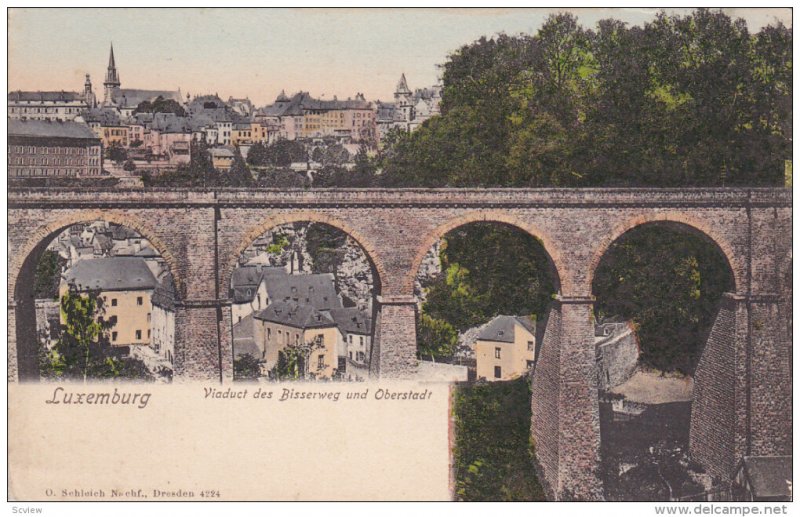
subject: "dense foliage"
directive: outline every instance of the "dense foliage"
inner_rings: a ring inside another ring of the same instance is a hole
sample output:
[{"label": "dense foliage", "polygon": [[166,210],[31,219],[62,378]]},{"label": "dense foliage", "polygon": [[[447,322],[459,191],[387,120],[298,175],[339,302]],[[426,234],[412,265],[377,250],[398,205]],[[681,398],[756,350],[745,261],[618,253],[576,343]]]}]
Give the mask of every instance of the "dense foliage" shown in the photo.
[{"label": "dense foliage", "polygon": [[261,366],[262,362],[250,354],[243,354],[233,359],[233,363],[234,379],[238,381],[257,380],[261,375]]},{"label": "dense foliage", "polygon": [[396,186],[654,186],[781,185],[786,161],[791,159],[792,31],[779,24],[750,35],[743,20],[733,20],[721,11],[699,10],[687,16],[661,14],[642,27],[630,27],[617,20],[602,20],[593,31],[580,26],[571,14],[552,15],[535,35],[498,36],[461,47],[442,65],[444,91],[440,117],[431,118],[416,132],[400,136],[384,158],[382,182]]},{"label": "dense foliage", "polygon": [[675,370],[692,373],[714,317],[721,294],[732,289],[733,281],[726,259],[714,244],[699,236],[676,228],[656,225],[635,228],[613,243],[596,270],[593,287],[597,300],[597,315],[618,315],[635,323],[641,348],[641,359],[643,363],[661,370]]},{"label": "dense foliage", "polygon": [[347,236],[344,232],[330,225],[315,223],[308,224],[306,235],[306,249],[312,260],[312,272],[316,274],[319,273],[336,273],[337,269],[342,261],[344,252],[343,248],[346,244]]},{"label": "dense foliage", "polygon": [[455,440],[453,456],[456,480],[456,499],[462,501],[545,501],[544,493],[537,479],[533,466],[534,451],[530,441],[530,424],[531,420],[529,379],[521,378],[515,381],[480,384],[458,387],[454,393]]},{"label": "dense foliage", "polygon": [[46,379],[56,379],[83,380],[117,378],[121,379],[145,381],[153,380],[152,375],[141,360],[123,356],[110,344],[108,334],[114,323],[103,318],[105,311],[102,298],[97,291],[79,293],[69,290],[62,295],[60,305],[62,318],[58,341],[49,349],[42,347],[39,354],[40,375]]},{"label": "dense foliage", "polygon": [[34,297],[37,299],[46,299],[57,300],[61,271],[66,262],[57,252],[50,250],[45,250],[39,260],[35,274],[34,289]]},{"label": "dense foliage", "polygon": [[270,144],[256,143],[249,149],[247,160],[248,165],[263,167],[278,167],[283,168],[288,167],[295,162],[306,162],[308,159],[308,154],[303,143],[295,140],[280,139]]},{"label": "dense foliage", "polygon": [[146,100],[140,103],[135,109],[134,113],[173,113],[180,117],[186,117],[186,112],[180,103],[172,99],[164,99],[163,96],[159,96],[152,101]]},{"label": "dense foliage", "polygon": [[[453,350],[447,345],[453,332],[484,324],[497,315],[531,315],[538,320],[544,317],[552,296],[556,292],[555,281],[545,250],[535,238],[517,228],[493,223],[474,223],[447,233],[440,252],[442,273],[425,286],[427,296],[423,308],[424,319],[420,319],[419,350]],[[439,342],[430,341],[433,336],[438,336]]]}]

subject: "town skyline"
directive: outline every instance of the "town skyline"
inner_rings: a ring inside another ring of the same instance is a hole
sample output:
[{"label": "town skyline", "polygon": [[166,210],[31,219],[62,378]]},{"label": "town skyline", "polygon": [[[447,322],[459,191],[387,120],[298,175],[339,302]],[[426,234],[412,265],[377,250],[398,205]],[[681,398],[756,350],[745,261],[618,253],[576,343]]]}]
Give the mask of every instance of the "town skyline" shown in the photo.
[{"label": "town skyline", "polygon": [[[398,9],[119,9],[93,9],[99,21],[89,34],[78,21],[86,14],[80,9],[13,9],[9,11],[9,47],[8,90],[79,91],[88,72],[96,87],[102,83],[107,63],[109,46],[113,41],[121,81],[125,87],[180,89],[183,95],[218,94],[222,97],[249,98],[257,105],[270,104],[283,89],[288,94],[304,90],[321,99],[346,99],[362,92],[368,100],[390,99],[401,73],[405,75],[412,90],[436,84],[441,73],[438,67],[454,50],[483,36],[490,37],[502,32],[509,34],[534,33],[551,13],[570,10],[584,27],[594,27],[599,20],[612,17],[636,26],[651,20],[661,9]],[[791,28],[791,10],[787,8],[766,9],[723,9],[729,16],[745,18],[751,32],[780,21]],[[164,48],[162,33],[177,30],[183,37],[169,39],[170,47]],[[667,13],[688,14],[692,9],[666,9]],[[226,41],[207,36],[217,30]],[[209,66],[218,68],[209,75]]]}]

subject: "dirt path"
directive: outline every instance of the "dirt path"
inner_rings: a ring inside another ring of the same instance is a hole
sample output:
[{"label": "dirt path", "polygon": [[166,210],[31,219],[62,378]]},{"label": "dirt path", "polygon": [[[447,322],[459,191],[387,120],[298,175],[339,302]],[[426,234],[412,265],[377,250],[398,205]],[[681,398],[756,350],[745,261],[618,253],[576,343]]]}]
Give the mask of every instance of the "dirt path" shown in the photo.
[{"label": "dirt path", "polygon": [[629,401],[648,404],[661,404],[675,402],[687,402],[692,400],[693,381],[692,377],[662,377],[659,372],[643,371],[637,371],[628,381],[612,389],[610,393],[622,395]]}]

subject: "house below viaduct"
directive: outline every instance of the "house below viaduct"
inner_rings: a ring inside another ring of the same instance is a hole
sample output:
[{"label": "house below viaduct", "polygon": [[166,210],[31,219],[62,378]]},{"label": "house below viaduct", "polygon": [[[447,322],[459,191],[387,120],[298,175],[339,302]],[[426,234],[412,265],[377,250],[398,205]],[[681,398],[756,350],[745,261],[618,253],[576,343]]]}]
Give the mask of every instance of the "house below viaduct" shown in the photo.
[{"label": "house below viaduct", "polygon": [[100,219],[129,226],[148,239],[164,258],[174,277],[177,291],[175,361],[175,380],[232,380],[232,358],[230,278],[240,253],[261,233],[281,223],[311,221],[329,224],[351,235],[366,251],[376,276],[375,331],[372,371],[379,377],[411,377],[416,369],[414,280],[425,253],[448,231],[471,222],[490,221],[511,225],[538,238],[550,257],[559,292],[550,311],[533,383],[532,430],[541,475],[552,497],[603,498],[598,474],[600,443],[598,398],[593,339],[593,274],[606,249],[626,231],[644,224],[672,224],[700,234],[716,245],[726,258],[736,286],[725,295],[696,371],[690,436],[692,456],[715,476],[728,479],[741,455],[791,454],[791,191],[781,189],[594,189],[288,190],[155,190],[11,189],[8,194],[8,380],[37,379],[32,281],[38,257],[57,234],[72,224]]}]

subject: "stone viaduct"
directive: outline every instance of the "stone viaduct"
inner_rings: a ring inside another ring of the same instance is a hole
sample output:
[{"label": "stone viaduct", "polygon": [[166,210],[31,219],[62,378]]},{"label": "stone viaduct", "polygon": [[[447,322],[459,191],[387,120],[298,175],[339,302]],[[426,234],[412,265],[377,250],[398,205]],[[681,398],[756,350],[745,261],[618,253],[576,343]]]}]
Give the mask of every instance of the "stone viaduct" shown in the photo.
[{"label": "stone viaduct", "polygon": [[416,370],[414,277],[427,250],[448,231],[471,222],[490,221],[514,226],[540,240],[549,256],[559,292],[551,307],[533,383],[532,426],[540,472],[552,497],[603,498],[598,472],[600,441],[597,383],[594,367],[592,278],[596,267],[611,243],[627,231],[642,224],[672,224],[707,237],[726,257],[735,283],[735,291],[725,295],[696,372],[691,431],[691,455],[715,476],[728,478],[741,455],[791,454],[791,192],[783,189],[567,189],[251,190],[155,190],[11,189],[8,194],[8,372],[10,381],[36,378],[32,280],[38,257],[57,234],[72,224],[100,219],[129,226],[148,238],[166,260],[174,277],[179,298],[176,309],[175,379],[229,381],[232,377],[230,278],[238,256],[260,233],[286,222],[316,221],[332,225],[351,235],[366,251],[376,276],[375,341],[372,370],[379,377],[410,377]]}]

